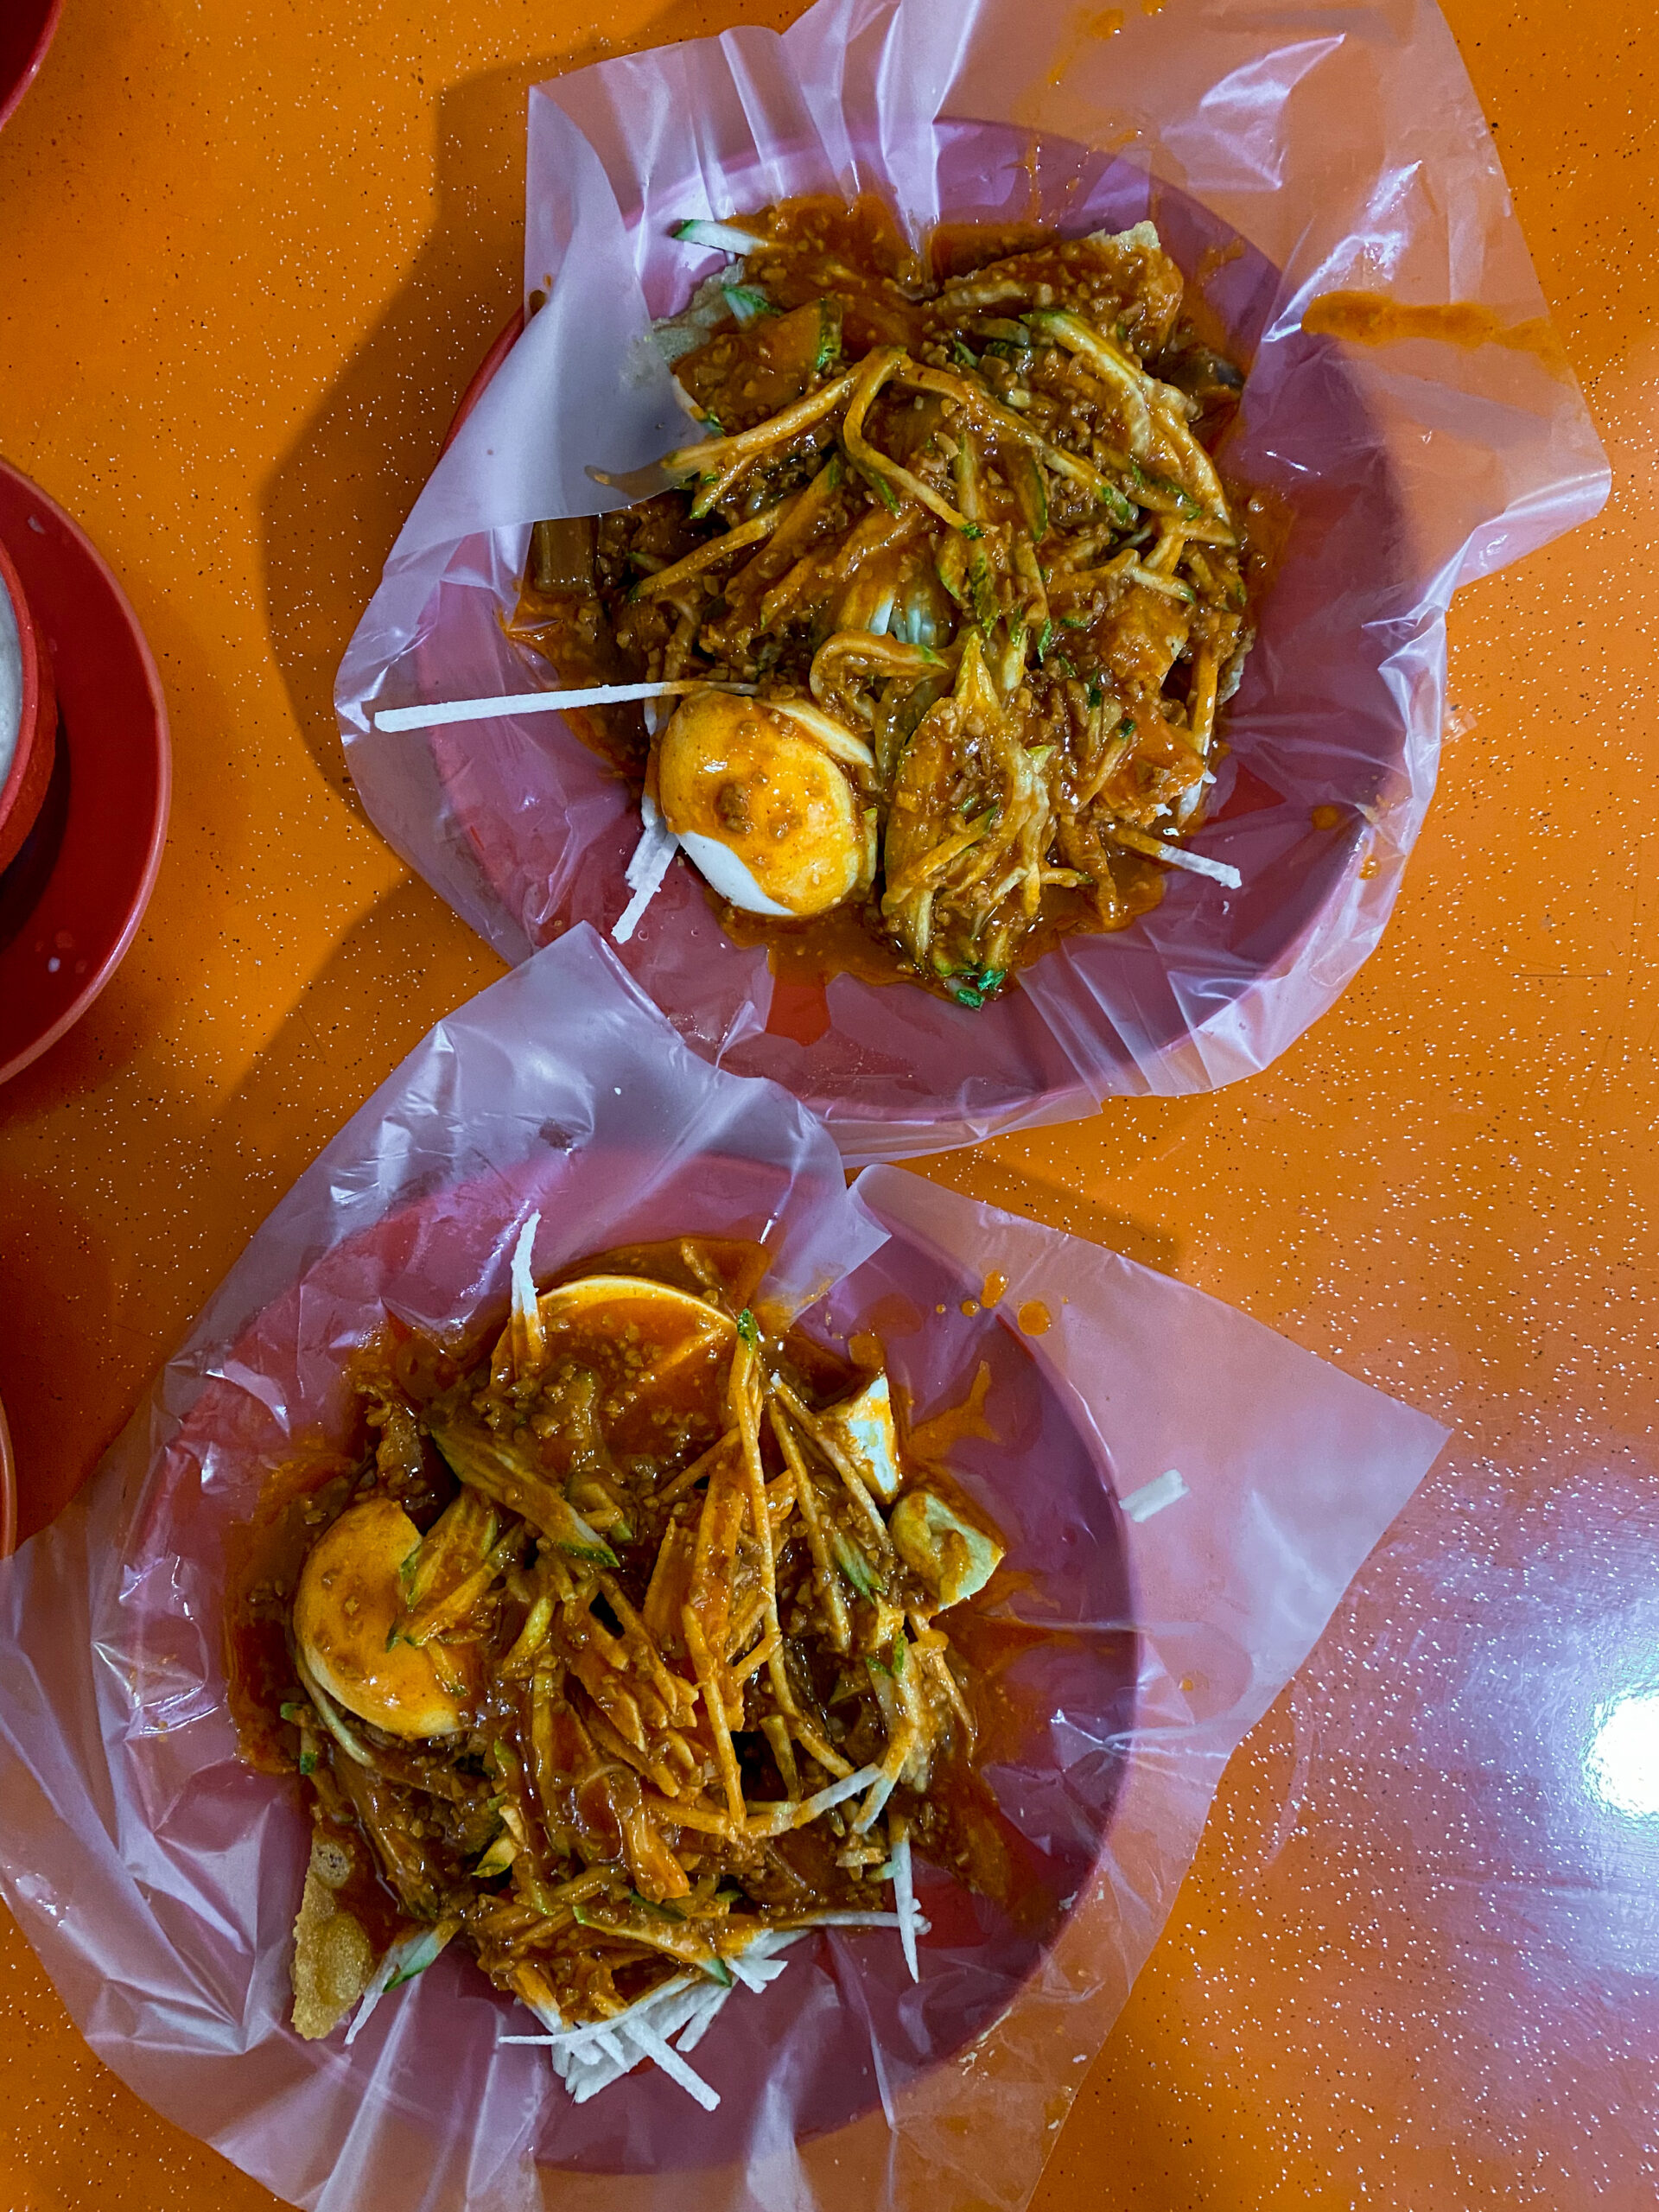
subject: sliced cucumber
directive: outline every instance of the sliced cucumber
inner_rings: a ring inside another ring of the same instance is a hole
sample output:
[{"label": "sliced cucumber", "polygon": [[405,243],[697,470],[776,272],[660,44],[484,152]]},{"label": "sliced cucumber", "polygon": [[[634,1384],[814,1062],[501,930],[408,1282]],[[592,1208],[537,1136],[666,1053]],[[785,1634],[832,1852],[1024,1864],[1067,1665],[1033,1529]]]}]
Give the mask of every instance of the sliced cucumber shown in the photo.
[{"label": "sliced cucumber", "polygon": [[774,316],[779,312],[760,289],[747,286],[729,285],[722,288],[722,295],[734,318],[742,328],[748,328],[755,322],[767,316]]},{"label": "sliced cucumber", "polygon": [[715,220],[700,219],[680,221],[671,226],[671,235],[681,242],[719,251],[743,257],[760,248],[766,242],[758,236],[731,225]]}]

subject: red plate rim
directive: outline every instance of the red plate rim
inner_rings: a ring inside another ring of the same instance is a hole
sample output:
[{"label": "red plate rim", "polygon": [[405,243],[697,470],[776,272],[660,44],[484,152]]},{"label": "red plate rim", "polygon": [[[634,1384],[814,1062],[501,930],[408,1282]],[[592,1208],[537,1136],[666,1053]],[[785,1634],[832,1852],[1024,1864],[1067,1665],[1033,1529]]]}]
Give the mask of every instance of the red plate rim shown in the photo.
[{"label": "red plate rim", "polygon": [[17,1502],[15,1461],[3,1404],[0,1402],[0,1560],[9,1558],[16,1548],[17,1521]]},{"label": "red plate rim", "polygon": [[527,320],[522,306],[515,310],[495,339],[461,397],[440,448],[440,458],[447,452],[524,330]]},{"label": "red plate rim", "polygon": [[22,70],[10,87],[0,87],[0,130],[3,128],[16,111],[38,73],[55,35],[61,16],[63,0],[50,0],[34,46],[24,62]]},{"label": "red plate rim", "polygon": [[46,1053],[79,1020],[107,983],[128,950],[155,887],[165,843],[171,798],[172,771],[168,718],[160,677],[137,615],[116,574],[86,534],[67,512],[21,470],[0,460],[0,479],[24,487],[29,499],[49,514],[110,594],[148,690],[153,717],[150,726],[156,753],[156,798],[140,877],[128,912],[116,937],[72,1001],[43,1032],[0,1065],[1,1085]]},{"label": "red plate rim", "polygon": [[[1108,1565],[1073,1569],[1088,1580],[1130,1587],[1131,1572],[1121,1522],[1109,1450],[1071,1386],[1035,1340],[1024,1338],[1004,1313],[959,1316],[948,1286],[971,1288],[960,1261],[935,1249],[925,1236],[900,1221],[890,1224],[892,1244],[865,1261],[849,1281],[870,1267],[881,1284],[887,1268],[918,1269],[949,1303],[944,1320],[926,1317],[925,1326],[954,1332],[966,1328],[976,1338],[975,1357],[1014,1357],[1033,1395],[1024,1403],[1039,1403],[1071,1434],[1072,1452],[1065,1497],[1088,1496],[1090,1526],[1097,1531]],[[360,1261],[390,1250],[395,1261],[402,1242],[441,1205],[448,1219],[472,1222],[485,1207],[492,1218],[502,1210],[499,1183],[457,1179],[427,1195],[409,1198],[321,1254],[289,1286],[265,1300],[239,1330],[225,1372],[261,1375],[285,1397],[294,1389],[289,1340],[298,1301],[308,1287],[326,1297],[347,1254]],[[631,2150],[607,2140],[609,2121],[620,2119],[620,2107],[613,2105],[592,2113],[578,2145],[566,2137],[537,2145],[537,2162],[545,2171],[579,2175],[602,2172],[647,2177],[676,2173],[695,2196],[699,2174],[729,2154],[723,2130],[733,2112],[708,2132],[696,2114],[681,2109],[677,2091],[653,2073],[640,2086],[647,2108],[634,2110],[628,2123]],[[192,1474],[180,1490],[181,1471],[217,1440],[229,1454],[261,1460],[267,1446],[242,1434],[232,1419],[224,1429],[223,1374],[198,1397],[177,1433],[152,1463],[125,1551],[129,1565],[170,1555],[182,1541],[200,1544],[202,1537],[173,1516],[181,1495],[195,1503],[203,1494]],[[810,2113],[802,2139],[818,2137],[855,2122],[880,2106],[880,2090],[874,2077],[849,2092],[850,2103],[838,2092],[830,2099],[831,2112]],[[1071,1897],[1057,1904],[1059,1917],[1018,1972],[1016,1988],[1025,1988],[1037,1974],[1090,1880],[1078,1878]],[[768,1191],[776,1171],[733,1155],[717,1153],[701,1156],[735,1179],[729,1189]],[[1096,1866],[1116,1811],[1123,1777],[1118,1775],[1096,1823],[1090,1815],[1088,1867]],[[989,2022],[977,2021],[956,2040],[919,2062],[918,2075],[948,2064]],[[807,1319],[819,1319],[831,1340],[840,1334],[836,1305],[844,1290],[838,1286],[807,1309]],[[680,2146],[681,2164],[671,2166],[654,2156],[642,2156],[640,2146],[666,2126]],[[899,1978],[890,1957],[859,1967],[860,1982],[874,1993],[886,1977]],[[408,2116],[430,2125],[432,2114],[409,2101],[409,2083],[404,2080],[387,2092],[391,2103]],[[1122,1688],[1130,1700],[1124,1725],[1132,1727],[1138,1704],[1135,1667],[1132,1657],[1122,1672]],[[148,1649],[158,1620],[166,1634],[168,1617],[162,1613],[137,1629],[134,1649]],[[526,1175],[512,1183],[519,1198],[532,1191],[545,1198],[542,1179]],[[463,2028],[458,2012],[450,2017],[455,2051],[464,2050],[472,2031]],[[366,2037],[357,2060],[372,2062],[381,2031],[378,2026]],[[750,2014],[741,2039],[746,2045],[758,2034],[763,2023]],[[900,1331],[893,1351],[902,1374],[908,1336]],[[900,1286],[920,1315],[925,1308],[913,1282]],[[752,1207],[741,1198],[735,1202],[734,1220],[753,1219]],[[981,1332],[993,1332],[999,1341],[996,1351],[977,1342]],[[1014,1548],[1034,1541],[1032,1531],[1009,1535]],[[221,1485],[217,1511],[232,1512]],[[1106,1600],[1107,1614],[1120,1611],[1123,1600]],[[302,1820],[297,1803],[289,1799],[288,1815]],[[388,1282],[381,1281],[375,1294],[385,1303]],[[868,1281],[861,1287],[865,1299],[879,1294]],[[164,2103],[161,2107],[176,2120],[181,2114]],[[1011,1501],[1013,1520],[1020,1521],[1018,1504]],[[493,2010],[503,2009],[493,1995]]]}]

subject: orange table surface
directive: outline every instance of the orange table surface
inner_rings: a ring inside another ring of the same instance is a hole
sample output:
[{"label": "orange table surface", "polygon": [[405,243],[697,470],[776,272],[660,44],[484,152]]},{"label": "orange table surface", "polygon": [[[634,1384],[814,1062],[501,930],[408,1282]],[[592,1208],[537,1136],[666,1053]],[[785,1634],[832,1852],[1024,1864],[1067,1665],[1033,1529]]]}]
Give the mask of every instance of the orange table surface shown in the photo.
[{"label": "orange table surface", "polygon": [[[1659,250],[1652,133],[1659,15],[1629,0],[1452,0],[1450,16],[1501,148],[1542,283],[1614,461],[1616,494],[1601,522],[1459,599],[1452,619],[1453,715],[1440,793],[1384,945],[1331,1015],[1267,1074],[1209,1097],[1115,1103],[1096,1119],[926,1163],[925,1172],[1174,1273],[1456,1426],[1453,1442],[1291,1687],[1228,1767],[1198,1861],[1127,2010],[1055,2139],[1038,2208],[1649,2207],[1658,2176],[1652,1888],[1659,1866],[1659,1728],[1596,1729],[1659,1662],[1653,1048],[1659,1040],[1659,837],[1647,819],[1656,734],[1652,540],[1659,406]],[[328,705],[334,669],[469,372],[518,296],[525,87],[601,53],[791,16],[788,5],[312,0],[254,8],[182,0],[70,0],[54,49],[0,146],[0,449],[79,518],[122,575],[156,652],[173,714],[176,797],[160,886],[125,966],[78,1030],[0,1093],[0,1389],[17,1443],[25,1533],[72,1494],[251,1230],[318,1148],[436,1018],[497,976],[499,963],[385,847],[353,802]],[[269,2206],[266,2191],[148,2111],[85,2049],[16,1928],[0,1914],[0,2202],[26,2210]]]}]

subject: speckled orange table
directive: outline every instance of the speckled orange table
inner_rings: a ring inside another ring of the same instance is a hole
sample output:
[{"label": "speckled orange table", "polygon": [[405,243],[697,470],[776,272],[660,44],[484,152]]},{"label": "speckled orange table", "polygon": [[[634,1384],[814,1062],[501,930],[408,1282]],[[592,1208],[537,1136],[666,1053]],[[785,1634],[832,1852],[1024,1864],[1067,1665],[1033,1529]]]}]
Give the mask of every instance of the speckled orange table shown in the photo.
[{"label": "speckled orange table", "polygon": [[[1039,2209],[1650,2207],[1657,2185],[1659,1476],[1656,1471],[1655,1045],[1659,1042],[1659,837],[1651,828],[1659,227],[1652,135],[1659,16],[1630,0],[1453,0],[1448,12],[1497,136],[1544,286],[1615,461],[1615,499],[1600,524],[1459,601],[1452,620],[1454,725],[1440,795],[1385,945],[1332,1014],[1266,1076],[1210,1098],[1117,1104],[1096,1120],[931,1163],[927,1172],[1173,1272],[1457,1425],[1454,1443],[1287,1693],[1228,1769],[1198,1863],[1132,2001],[1055,2144]],[[263,10],[181,0],[70,0],[54,51],[0,147],[0,448],[79,516],[122,573],[163,671],[177,748],[172,837],[156,896],[127,963],[81,1027],[0,1094],[0,1382],[20,1457],[25,1531],[71,1494],[250,1231],[321,1143],[435,1019],[499,973],[495,960],[382,846],[345,786],[328,702],[334,667],[470,370],[517,295],[525,87],[600,52],[789,16],[753,4],[292,0]],[[85,2050],[29,1951],[0,1915],[0,2202],[22,2212],[270,2205],[264,2191],[149,2113]]]}]

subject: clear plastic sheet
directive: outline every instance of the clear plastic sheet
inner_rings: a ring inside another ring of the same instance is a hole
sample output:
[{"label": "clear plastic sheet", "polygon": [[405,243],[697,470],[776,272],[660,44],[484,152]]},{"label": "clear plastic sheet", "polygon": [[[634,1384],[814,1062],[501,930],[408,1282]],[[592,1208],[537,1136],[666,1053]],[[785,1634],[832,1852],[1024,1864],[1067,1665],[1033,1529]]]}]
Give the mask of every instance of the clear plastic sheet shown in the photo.
[{"label": "clear plastic sheet", "polygon": [[[371,728],[375,707],[551,687],[552,672],[501,634],[533,519],[617,503],[587,472],[634,468],[683,439],[684,421],[645,338],[651,317],[676,311],[718,259],[670,240],[674,218],[730,214],[801,190],[886,193],[919,234],[936,219],[1036,215],[1075,233],[1152,216],[1250,377],[1223,467],[1274,502],[1290,526],[1244,682],[1224,728],[1231,747],[1198,848],[1240,868],[1243,891],[1172,875],[1160,907],[1123,935],[1069,939],[992,1005],[972,1014],[906,986],[775,986],[763,953],[731,945],[682,859],[622,957],[689,1043],[719,1064],[779,1079],[828,1119],[849,1160],[899,1158],[1084,1112],[1111,1094],[1207,1090],[1263,1068],[1338,996],[1378,940],[1433,787],[1443,709],[1445,610],[1456,585],[1525,554],[1599,508],[1608,472],[1580,392],[1538,320],[1545,311],[1492,143],[1445,22],[1427,0],[1365,9],[1286,0],[1095,10],[1004,0],[937,8],[892,0],[823,0],[781,37],[758,28],[600,64],[535,90],[529,127],[526,293],[546,297],[423,491],[340,672],[336,707],[358,791],[390,842],[509,960],[583,918],[607,930],[621,913],[639,816],[626,789],[550,715],[392,736]],[[1308,302],[1336,288],[1488,309],[1512,341],[1465,346],[1420,338],[1354,349],[1301,332]]]},{"label": "clear plastic sheet", "polygon": [[[940,2202],[1016,2209],[1171,1907],[1226,1758],[1307,1654],[1353,1573],[1432,1461],[1446,1432],[1203,1295],[1095,1248],[879,1166],[848,1191],[831,1140],[781,1089],[714,1071],[677,1040],[590,930],[570,932],[439,1027],[329,1147],[263,1227],[81,1499],[0,1571],[0,1887],[94,2049],[144,2097],[285,2197],[322,2212],[529,2212],[543,2202],[593,2212],[919,2212]],[[1014,1911],[1001,1912],[918,1864],[918,1894],[931,1923],[912,1986],[889,1934],[817,1935],[764,1994],[734,1996],[696,2056],[723,2102],[707,2116],[650,2070],[573,2107],[537,2050],[500,2042],[531,2024],[454,1948],[378,2011],[354,2045],[301,2043],[287,2027],[289,1939],[308,1846],[297,1789],[241,1765],[225,1701],[219,1596],[226,1535],[295,1445],[340,1437],[343,1353],[391,1311],[440,1332],[503,1312],[512,1243],[539,1207],[538,1271],[624,1236],[746,1227],[773,1252],[772,1286],[828,1341],[874,1325],[900,1396],[920,1417],[962,1402],[982,1361],[991,1370],[984,1435],[963,1435],[951,1465],[1004,1529],[1009,1548],[977,1646],[1006,1694],[985,1767],[1020,1872]],[[1008,1278],[1000,1303],[980,1303],[990,1270]]]}]

